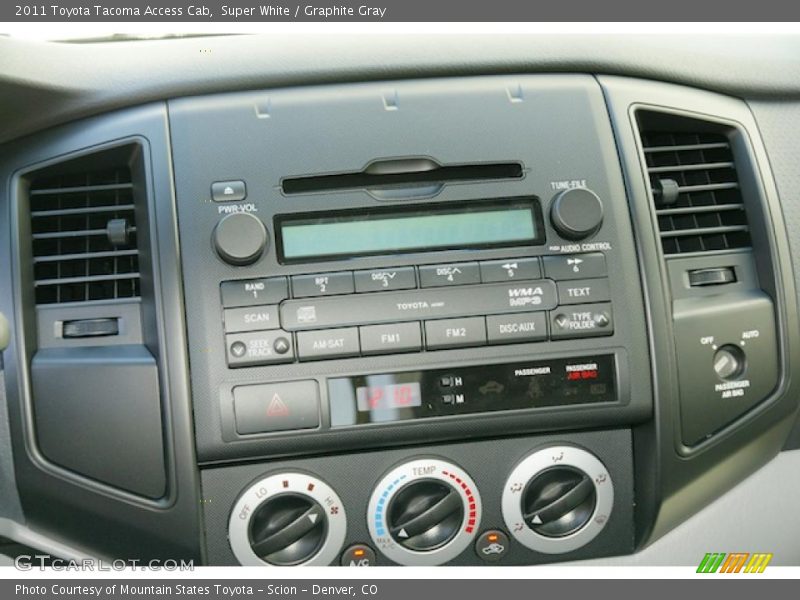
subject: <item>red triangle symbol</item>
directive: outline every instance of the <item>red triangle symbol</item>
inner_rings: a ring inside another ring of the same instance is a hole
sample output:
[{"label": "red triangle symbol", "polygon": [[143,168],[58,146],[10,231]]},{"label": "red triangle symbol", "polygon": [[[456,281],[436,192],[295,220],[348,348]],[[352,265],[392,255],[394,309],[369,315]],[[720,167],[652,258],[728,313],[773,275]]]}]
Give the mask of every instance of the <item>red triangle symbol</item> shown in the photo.
[{"label": "red triangle symbol", "polygon": [[284,417],[289,415],[290,413],[289,409],[277,393],[275,393],[268,407],[267,411],[267,415],[271,417]]}]

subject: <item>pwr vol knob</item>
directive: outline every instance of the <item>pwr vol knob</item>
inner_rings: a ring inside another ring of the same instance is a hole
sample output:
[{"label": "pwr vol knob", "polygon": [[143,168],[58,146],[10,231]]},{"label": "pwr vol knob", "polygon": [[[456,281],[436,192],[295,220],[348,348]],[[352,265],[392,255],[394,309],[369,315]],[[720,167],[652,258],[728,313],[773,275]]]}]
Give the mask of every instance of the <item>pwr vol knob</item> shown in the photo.
[{"label": "pwr vol knob", "polygon": [[319,479],[302,473],[288,472],[274,475],[259,480],[245,490],[233,508],[229,522],[229,540],[234,554],[241,564],[247,566],[287,566],[306,565],[323,566],[331,564],[337,556],[345,539],[346,529],[346,514],[340,498],[332,488]]},{"label": "pwr vol knob", "polygon": [[377,548],[390,559],[402,565],[427,566],[442,564],[453,559],[471,545],[480,524],[482,510],[480,497],[474,481],[459,466],[437,459],[420,458],[400,465],[389,472],[377,485],[370,499],[367,518],[370,535]]}]

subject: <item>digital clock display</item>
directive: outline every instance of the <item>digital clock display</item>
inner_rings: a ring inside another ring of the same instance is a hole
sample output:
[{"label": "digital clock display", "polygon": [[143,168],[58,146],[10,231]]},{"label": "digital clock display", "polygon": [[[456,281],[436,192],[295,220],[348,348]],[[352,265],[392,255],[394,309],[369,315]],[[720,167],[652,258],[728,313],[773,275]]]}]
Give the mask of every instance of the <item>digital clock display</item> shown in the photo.
[{"label": "digital clock display", "polygon": [[369,412],[401,409],[421,406],[422,402],[421,388],[418,382],[403,383],[379,385],[372,385],[356,388],[356,395],[358,410],[364,412]]}]

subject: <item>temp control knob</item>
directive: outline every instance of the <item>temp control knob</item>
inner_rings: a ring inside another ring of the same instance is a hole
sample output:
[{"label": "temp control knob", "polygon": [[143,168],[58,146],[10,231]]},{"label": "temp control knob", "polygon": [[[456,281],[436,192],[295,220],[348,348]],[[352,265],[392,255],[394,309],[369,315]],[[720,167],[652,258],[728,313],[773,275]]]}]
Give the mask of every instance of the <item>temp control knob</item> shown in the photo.
[{"label": "temp control knob", "polygon": [[570,240],[578,240],[586,238],[595,233],[601,226],[604,214],[602,202],[596,194],[587,188],[574,188],[561,192],[552,203],[550,214],[551,223],[561,236]]},{"label": "temp control knob", "polygon": [[377,548],[390,559],[400,564],[422,566],[438,565],[453,559],[470,546],[476,534],[481,519],[481,502],[474,481],[456,465],[437,459],[417,459],[400,465],[391,471],[377,484],[370,501],[368,511],[368,523],[370,534]]},{"label": "temp control knob", "polygon": [[249,566],[262,566],[329,565],[335,560],[344,541],[346,530],[346,516],[339,496],[324,482],[314,477],[301,473],[280,473],[260,480],[248,488],[240,497],[233,509],[229,523],[229,537],[232,550],[241,564]]},{"label": "temp control knob", "polygon": [[552,554],[569,552],[585,545],[602,531],[610,517],[613,506],[613,486],[610,475],[602,462],[589,452],[573,446],[553,446],[533,453],[517,465],[507,480],[502,497],[502,511],[507,528],[520,543],[535,551]]},{"label": "temp control knob", "polygon": [[267,249],[269,238],[265,227],[262,221],[254,215],[249,213],[233,213],[225,216],[217,225],[214,230],[213,237],[214,248],[222,260],[229,264],[237,266],[243,266],[251,264],[258,260]]}]

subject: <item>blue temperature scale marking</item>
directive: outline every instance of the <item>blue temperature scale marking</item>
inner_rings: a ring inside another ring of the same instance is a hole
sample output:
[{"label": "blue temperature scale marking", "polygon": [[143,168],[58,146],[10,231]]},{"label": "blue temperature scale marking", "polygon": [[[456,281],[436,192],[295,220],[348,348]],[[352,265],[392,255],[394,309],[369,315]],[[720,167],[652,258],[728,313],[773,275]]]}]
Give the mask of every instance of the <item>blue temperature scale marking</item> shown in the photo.
[{"label": "blue temperature scale marking", "polygon": [[384,528],[383,519],[384,506],[385,506],[387,499],[392,489],[396,487],[402,480],[406,478],[406,475],[402,475],[386,487],[378,501],[376,508],[374,517],[375,521],[376,533],[379,536],[383,536],[386,532]]}]

